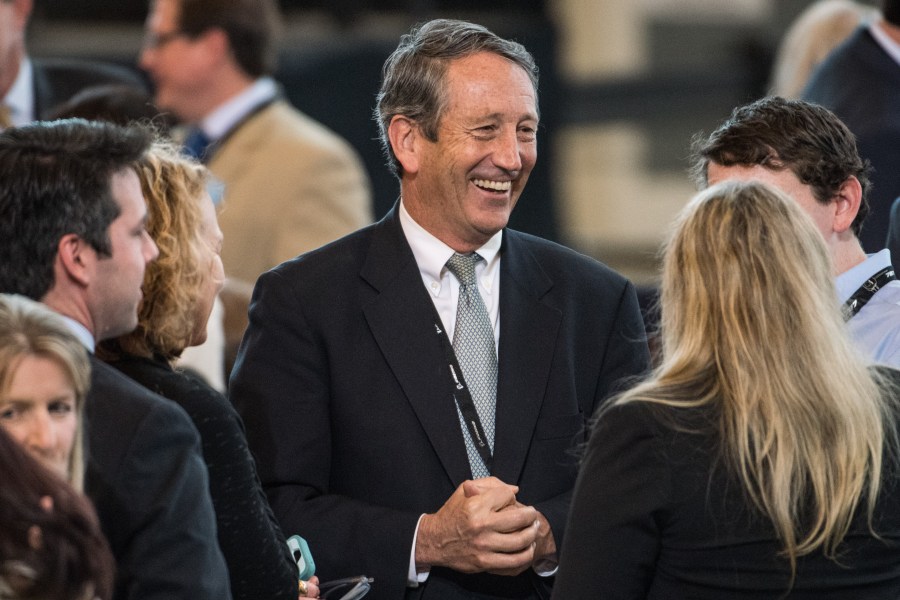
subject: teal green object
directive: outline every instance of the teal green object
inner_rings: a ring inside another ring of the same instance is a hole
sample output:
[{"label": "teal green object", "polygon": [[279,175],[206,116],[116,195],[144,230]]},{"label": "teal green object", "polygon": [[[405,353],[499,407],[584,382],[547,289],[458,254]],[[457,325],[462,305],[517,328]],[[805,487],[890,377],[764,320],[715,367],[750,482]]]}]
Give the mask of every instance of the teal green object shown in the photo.
[{"label": "teal green object", "polygon": [[315,574],[315,564],[308,545],[305,539],[298,535],[293,535],[287,539],[287,544],[298,567],[298,579],[306,581]]}]

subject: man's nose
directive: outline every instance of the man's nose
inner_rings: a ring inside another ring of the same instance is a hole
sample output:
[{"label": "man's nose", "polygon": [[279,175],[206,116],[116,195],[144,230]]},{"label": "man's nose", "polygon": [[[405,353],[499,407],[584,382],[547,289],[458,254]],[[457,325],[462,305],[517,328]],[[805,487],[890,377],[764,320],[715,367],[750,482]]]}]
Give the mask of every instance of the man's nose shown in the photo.
[{"label": "man's nose", "polygon": [[139,67],[145,71],[149,72],[152,70],[155,60],[155,49],[150,46],[146,45],[140,51],[138,63]]},{"label": "man's nose", "polygon": [[494,164],[508,172],[519,172],[522,168],[521,142],[518,138],[517,132],[513,129],[498,136],[495,141],[495,147],[493,155]]}]

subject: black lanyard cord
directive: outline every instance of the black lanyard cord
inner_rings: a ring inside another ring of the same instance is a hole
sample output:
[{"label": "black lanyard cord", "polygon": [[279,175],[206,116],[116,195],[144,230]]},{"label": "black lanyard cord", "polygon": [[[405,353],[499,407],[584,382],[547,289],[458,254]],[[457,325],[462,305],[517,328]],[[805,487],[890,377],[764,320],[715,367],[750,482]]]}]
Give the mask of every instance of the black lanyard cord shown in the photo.
[{"label": "black lanyard cord", "polygon": [[877,291],[892,281],[896,279],[894,268],[890,266],[883,269],[864,282],[844,304],[842,307],[842,312],[844,316],[844,320],[848,321],[858,313],[861,309],[874,295]]},{"label": "black lanyard cord", "polygon": [[478,414],[449,338],[441,323],[440,318],[435,308],[435,330],[440,339],[445,352],[447,364],[447,371],[450,383],[451,394],[462,415],[474,445],[483,461],[489,473],[492,469],[492,452],[480,418]]}]

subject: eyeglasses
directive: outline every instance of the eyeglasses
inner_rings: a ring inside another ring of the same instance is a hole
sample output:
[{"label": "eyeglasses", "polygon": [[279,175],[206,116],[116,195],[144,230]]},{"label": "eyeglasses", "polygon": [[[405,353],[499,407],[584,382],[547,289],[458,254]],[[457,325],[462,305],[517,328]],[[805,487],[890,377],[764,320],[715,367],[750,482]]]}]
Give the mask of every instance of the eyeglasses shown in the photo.
[{"label": "eyeglasses", "polygon": [[364,576],[356,576],[322,583],[319,585],[320,595],[320,599],[349,600],[358,600],[368,593],[374,579]]},{"label": "eyeglasses", "polygon": [[147,32],[143,40],[142,47],[145,49],[152,49],[156,50],[161,48],[178,38],[187,34],[181,30],[174,30],[164,33]]}]

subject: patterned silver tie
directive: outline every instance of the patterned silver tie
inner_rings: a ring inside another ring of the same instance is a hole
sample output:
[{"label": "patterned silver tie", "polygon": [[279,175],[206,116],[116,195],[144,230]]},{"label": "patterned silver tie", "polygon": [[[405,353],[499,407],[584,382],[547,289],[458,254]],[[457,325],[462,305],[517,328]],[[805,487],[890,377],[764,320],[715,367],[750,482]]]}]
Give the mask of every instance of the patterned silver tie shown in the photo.
[{"label": "patterned silver tie", "polygon": [[[494,446],[496,391],[497,387],[497,360],[494,334],[487,311],[477,285],[474,265],[484,259],[476,253],[465,255],[456,253],[447,261],[447,268],[460,281],[460,287],[453,341],[454,350],[477,412],[487,437],[490,449]],[[457,410],[464,435],[473,478],[486,477],[490,474],[472,440],[469,430],[465,425],[462,414],[457,405]]]}]

